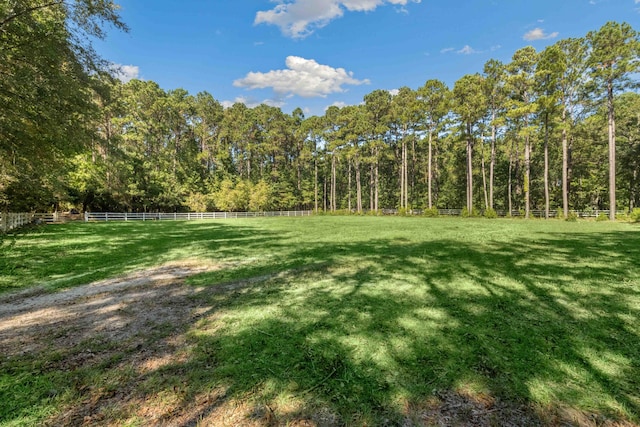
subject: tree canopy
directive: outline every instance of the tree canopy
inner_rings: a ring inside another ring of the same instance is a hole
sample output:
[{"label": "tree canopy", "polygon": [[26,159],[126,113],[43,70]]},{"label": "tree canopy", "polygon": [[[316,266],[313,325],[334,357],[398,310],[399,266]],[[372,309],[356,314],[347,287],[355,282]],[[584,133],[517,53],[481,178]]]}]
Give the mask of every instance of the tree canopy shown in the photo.
[{"label": "tree canopy", "polygon": [[165,90],[153,81],[120,82],[108,73],[109,64],[97,57],[89,45],[92,36],[102,37],[107,26],[126,30],[112,1],[78,0],[74,1],[14,0],[0,6],[0,202],[5,210],[47,210],[63,208],[139,211],[314,209],[363,211],[387,208],[466,208],[469,212],[489,209],[519,211],[584,209],[633,208],[640,203],[638,119],[640,96],[637,92],[638,33],[627,24],[611,23],[581,39],[561,40],[539,53],[531,46],[516,51],[510,63],[489,60],[481,73],[464,75],[450,88],[442,82],[431,78],[418,88],[401,87],[398,91],[373,90],[360,105],[328,108],[323,116],[305,117],[299,108],[288,114],[276,107],[261,105],[254,108],[238,103],[226,109],[209,92],[191,94],[182,89]]}]

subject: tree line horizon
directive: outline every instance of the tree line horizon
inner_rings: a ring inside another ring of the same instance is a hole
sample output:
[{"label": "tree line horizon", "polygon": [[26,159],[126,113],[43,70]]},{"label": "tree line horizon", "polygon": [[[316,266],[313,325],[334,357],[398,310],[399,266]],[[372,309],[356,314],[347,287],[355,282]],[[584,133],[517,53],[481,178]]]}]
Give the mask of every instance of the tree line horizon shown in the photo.
[{"label": "tree line horizon", "polygon": [[[395,93],[378,89],[366,95],[360,105],[328,108],[323,116],[305,117],[300,107],[288,115],[279,108],[262,104],[252,109],[239,102],[226,109],[208,91],[192,95],[183,89],[165,90],[152,81],[119,82],[86,42],[88,34],[103,36],[100,25],[85,25],[84,32],[74,33],[65,22],[106,22],[126,31],[114,3],[107,1],[96,11],[89,0],[77,0],[73,9],[62,2],[39,9],[37,0],[29,0],[30,7],[0,17],[0,73],[9,77],[0,82],[0,99],[4,104],[0,118],[0,206],[9,211],[55,210],[74,207],[81,210],[145,212],[160,211],[220,211],[309,209],[329,211],[350,210],[465,208],[468,213],[493,210],[520,211],[528,218],[532,209],[553,210],[615,209],[631,210],[640,204],[640,96],[637,92],[640,48],[638,33],[627,23],[610,22],[580,38],[563,39],[539,52],[530,46],[517,50],[508,64],[491,58],[481,72],[464,75],[451,88],[436,78],[415,89],[403,87]],[[45,41],[31,35],[41,31],[50,35]]]}]

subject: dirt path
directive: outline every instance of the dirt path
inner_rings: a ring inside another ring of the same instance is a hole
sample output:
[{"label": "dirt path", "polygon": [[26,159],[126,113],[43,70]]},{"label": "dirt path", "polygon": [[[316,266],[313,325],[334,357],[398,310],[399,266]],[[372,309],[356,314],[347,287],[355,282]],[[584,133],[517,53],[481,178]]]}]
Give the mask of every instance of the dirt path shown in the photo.
[{"label": "dirt path", "polygon": [[190,313],[191,305],[187,297],[198,292],[197,288],[181,286],[186,277],[215,269],[216,267],[187,265],[167,265],[137,272],[128,276],[105,280],[55,293],[44,293],[40,290],[0,297],[0,353],[11,355],[39,352],[44,347],[68,348],[79,342],[99,335],[111,339],[126,339],[152,329],[154,325],[172,323],[179,325]]},{"label": "dirt path", "polygon": [[[217,411],[226,410],[220,405],[222,393],[213,389],[207,396],[198,396],[190,405],[157,403],[140,395],[136,388],[146,375],[165,366],[182,363],[188,354],[188,344],[183,332],[211,307],[206,306],[205,299],[197,297],[204,289],[185,285],[184,279],[195,274],[216,270],[218,266],[191,264],[166,265],[54,293],[46,293],[42,288],[0,297],[0,358],[19,360],[33,360],[49,371],[79,372],[94,369],[98,372],[114,372],[121,377],[116,390],[108,390],[85,383],[75,385],[78,397],[68,407],[45,422],[44,425],[121,425],[125,419],[144,420],[144,425],[193,425],[212,401],[216,401]],[[51,390],[53,397],[61,390]],[[129,376],[121,374],[131,372]]]}]

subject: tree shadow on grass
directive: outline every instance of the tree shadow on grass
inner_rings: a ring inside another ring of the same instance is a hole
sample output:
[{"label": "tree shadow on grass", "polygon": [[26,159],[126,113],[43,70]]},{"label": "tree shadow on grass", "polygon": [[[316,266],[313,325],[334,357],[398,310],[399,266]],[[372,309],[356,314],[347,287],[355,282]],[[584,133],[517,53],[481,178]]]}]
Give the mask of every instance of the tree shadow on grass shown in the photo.
[{"label": "tree shadow on grass", "polygon": [[[640,340],[638,325],[640,318],[640,290],[638,286],[640,247],[636,236],[624,233],[566,235],[519,243],[490,242],[475,246],[456,241],[438,240],[420,244],[383,240],[351,245],[311,247],[295,254],[291,261],[312,259],[326,267],[272,280],[263,286],[246,289],[221,303],[225,310],[235,312],[224,329],[194,335],[197,347],[188,372],[198,372],[201,364],[216,363],[215,377],[227,385],[232,396],[258,395],[261,402],[275,402],[279,395],[294,396],[313,406],[332,409],[345,424],[380,424],[385,420],[400,424],[407,418],[406,405],[417,405],[445,389],[540,407],[570,407],[637,422],[640,415]],[[532,418],[533,424],[551,421]]]},{"label": "tree shadow on grass", "polygon": [[[221,222],[195,222],[153,222],[105,223],[91,224],[77,223],[36,229],[20,237],[21,245],[16,245],[16,239],[8,238],[0,242],[0,293],[20,289],[38,283],[50,290],[61,289],[83,284],[142,268],[151,267],[165,262],[187,258],[208,258],[215,260],[230,258],[242,259],[255,252],[256,247],[274,242],[274,234],[261,229],[258,234],[255,229]],[[29,239],[36,241],[37,251],[30,250]],[[48,243],[41,242],[48,237]]]},{"label": "tree shadow on grass", "polygon": [[[176,407],[191,408],[199,397],[222,387],[225,398],[249,402],[257,409],[247,412],[245,423],[278,424],[308,420],[320,425],[424,425],[432,421],[434,403],[442,411],[442,402],[453,394],[491,402],[483,409],[508,408],[478,421],[473,413],[460,414],[459,424],[554,424],[558,408],[569,407],[636,423],[640,418],[640,287],[640,245],[637,233],[564,234],[515,242],[488,241],[479,245],[443,239],[417,243],[401,239],[382,239],[350,244],[310,243],[284,254],[284,238],[248,229],[238,234],[230,230],[224,238],[239,239],[264,251],[282,251],[279,258],[266,258],[225,273],[204,274],[192,279],[195,285],[208,285],[199,296],[201,307],[209,309],[184,328],[191,348],[188,358],[131,377],[131,394],[140,400],[181,389]],[[179,423],[192,426],[214,414],[222,403],[218,398]],[[581,422],[561,417],[560,422]],[[204,243],[225,246],[224,241]],[[238,250],[230,244],[224,251]],[[173,422],[169,412],[165,421]]]}]

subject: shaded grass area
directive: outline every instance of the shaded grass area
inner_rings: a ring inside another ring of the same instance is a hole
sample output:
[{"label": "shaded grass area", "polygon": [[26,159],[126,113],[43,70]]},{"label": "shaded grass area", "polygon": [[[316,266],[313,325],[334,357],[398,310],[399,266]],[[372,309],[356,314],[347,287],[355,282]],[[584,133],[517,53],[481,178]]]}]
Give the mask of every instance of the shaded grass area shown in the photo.
[{"label": "shaded grass area", "polygon": [[[637,423],[640,417],[640,234],[627,224],[396,218],[322,218],[274,219],[208,223],[99,224],[63,226],[17,237],[5,265],[39,250],[65,253],[43,267],[4,269],[2,275],[32,286],[56,273],[62,278],[51,287],[79,284],[73,275],[100,265],[96,277],[182,258],[229,263],[232,267],[190,278],[190,285],[206,287],[195,299],[205,311],[199,320],[180,329],[189,344],[187,357],[141,375],[124,362],[133,350],[125,348],[101,363],[61,372],[51,367],[44,354],[24,359],[0,359],[0,423],[27,424],[85,399],[88,385],[129,389],[130,395],[142,399],[168,399],[185,408],[213,389],[225,389],[225,397],[247,402],[258,408],[276,408],[281,420],[312,419],[319,413],[331,414],[329,425],[398,425],[424,422],[424,409],[432,399],[449,392],[510,402],[531,409],[531,424],[552,424],[558,408],[568,408]],[[110,407],[112,420],[145,424],[124,401],[119,408]],[[195,424],[221,404],[217,401],[199,408],[190,421]],[[154,340],[166,338],[176,330],[160,330]],[[108,253],[98,256],[102,242],[107,242]],[[114,343],[104,343],[106,352]]]},{"label": "shaded grass area", "polygon": [[260,244],[269,242],[272,232],[262,229],[259,236],[254,235],[254,231],[245,224],[231,225],[222,225],[218,223],[159,222],[131,223],[104,223],[94,224],[74,223],[36,228],[3,237],[0,241],[0,293],[27,288],[38,285],[48,290],[55,290],[88,283],[93,281],[168,262],[186,260],[243,261],[259,252]]}]

